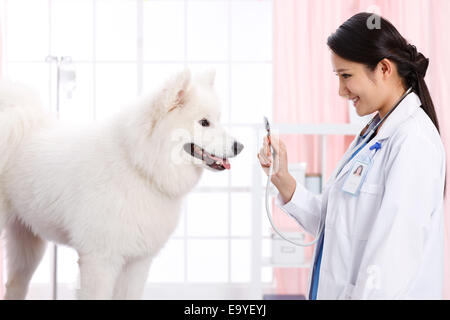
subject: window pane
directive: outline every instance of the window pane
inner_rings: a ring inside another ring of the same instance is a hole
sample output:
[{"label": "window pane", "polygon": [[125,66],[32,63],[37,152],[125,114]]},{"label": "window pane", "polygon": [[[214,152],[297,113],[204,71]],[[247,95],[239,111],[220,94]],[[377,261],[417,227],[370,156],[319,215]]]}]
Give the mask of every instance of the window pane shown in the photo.
[{"label": "window pane", "polygon": [[[267,216],[265,204],[265,188],[263,192],[264,192],[262,201],[261,205],[262,215],[262,236],[271,236],[272,232],[273,229]],[[269,208],[270,212],[269,212],[272,216],[273,212],[273,208],[276,206],[272,205],[271,205],[273,198],[272,196],[272,201],[270,198],[269,201]]]},{"label": "window pane", "polygon": [[8,60],[31,60],[44,62],[46,57],[49,53],[48,49],[49,43],[48,4],[49,0],[15,0],[13,1],[8,1],[6,11],[7,9],[6,22],[7,26],[5,29],[7,33],[6,38],[6,46]]},{"label": "window pane", "polygon": [[93,56],[93,5],[91,0],[60,0],[58,1],[52,1],[51,17],[52,55],[61,56],[71,56],[73,60],[92,60]]},{"label": "window pane", "polygon": [[228,236],[228,194],[220,193],[192,193],[187,196],[187,228],[188,236]]},{"label": "window pane", "polygon": [[184,70],[184,64],[180,62],[181,63],[144,63],[143,68],[143,83],[142,94],[148,94],[155,93],[155,91],[161,89],[163,85],[165,85],[166,81],[170,79],[178,74]]},{"label": "window pane", "polygon": [[212,239],[207,241],[203,240],[188,240],[188,252],[187,250],[188,258],[187,272],[189,282],[227,282],[228,278],[228,240],[214,240]]},{"label": "window pane", "polygon": [[148,279],[148,282],[184,282],[185,259],[184,240],[172,239],[161,249],[159,253],[154,259],[150,268]]},{"label": "window pane", "polygon": [[251,240],[231,240],[231,282],[251,282]]},{"label": "window pane", "polygon": [[263,239],[262,242],[262,257],[267,259],[271,259],[272,255],[272,239]]},{"label": "window pane", "polygon": [[261,281],[264,283],[272,283],[274,279],[273,278],[273,268],[269,266],[270,267],[263,267],[261,271]]},{"label": "window pane", "polygon": [[231,112],[231,121],[237,123],[261,123],[264,115],[270,116],[272,112],[272,64],[262,64],[236,64],[232,66],[231,81],[232,79],[231,103],[232,107]]},{"label": "window pane", "polygon": [[200,188],[205,187],[228,187],[229,183],[230,170],[226,170],[219,172],[213,172],[209,170],[205,169],[203,172],[202,176],[197,186]]},{"label": "window pane", "polygon": [[253,173],[251,169],[252,165],[259,161],[256,157],[258,150],[255,142],[256,136],[252,128],[233,127],[232,130],[232,136],[236,138],[238,141],[244,145],[244,147],[240,154],[234,159],[230,161],[232,161],[231,181],[233,187],[238,186],[252,186],[252,175]]},{"label": "window pane", "polygon": [[86,122],[91,121],[94,115],[93,104],[93,69],[92,64],[83,63],[79,63],[73,66],[76,73],[75,88],[70,98],[64,91],[64,85],[61,85],[60,98],[60,119],[67,121]]},{"label": "window pane", "polygon": [[187,52],[188,60],[207,61],[216,60],[220,61],[228,59],[228,49],[229,45],[228,36],[228,26],[229,22],[228,15],[228,1],[197,1],[193,2],[188,2],[187,15]]},{"label": "window pane", "polygon": [[146,1],[144,4],[144,15],[143,22],[144,30],[143,34],[144,38],[143,44],[144,50],[144,60],[178,60],[183,61],[185,56],[185,10],[184,1]]},{"label": "window pane", "polygon": [[96,60],[136,60],[137,52],[137,26],[136,19],[137,9],[135,0],[96,0],[96,32],[95,36],[96,54]]},{"label": "window pane", "polygon": [[127,63],[123,64],[103,63],[96,65],[96,119],[103,119],[127,107],[130,103],[134,101],[136,97],[136,90],[137,74],[136,65]]},{"label": "window pane", "polygon": [[232,51],[232,58],[235,62],[237,60],[244,61],[268,61],[272,59],[272,5],[271,1],[261,1],[253,0],[251,1],[232,1],[231,4],[232,43],[231,47]]},{"label": "window pane", "polygon": [[[5,76],[13,81],[26,84],[39,94],[39,96],[43,104],[45,109],[49,111],[51,110],[49,92],[49,65],[45,63],[35,63],[28,62],[24,63],[8,63],[5,72]],[[52,71],[54,82],[56,82],[56,68],[54,68],[54,74]],[[53,94],[56,96],[56,93]]]},{"label": "window pane", "polygon": [[62,284],[66,285],[68,284],[71,289],[75,290],[78,288],[79,280],[79,273],[78,256],[77,252],[73,249],[68,247],[62,246],[58,246],[58,270],[57,274],[58,278],[58,284]]}]

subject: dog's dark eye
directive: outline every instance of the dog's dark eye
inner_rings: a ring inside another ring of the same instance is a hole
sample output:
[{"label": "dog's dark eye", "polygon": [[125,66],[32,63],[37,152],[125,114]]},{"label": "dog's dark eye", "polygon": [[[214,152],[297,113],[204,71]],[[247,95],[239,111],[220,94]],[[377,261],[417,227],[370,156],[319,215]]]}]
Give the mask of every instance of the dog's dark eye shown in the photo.
[{"label": "dog's dark eye", "polygon": [[208,120],[207,119],[203,119],[198,122],[204,127],[208,127],[210,124]]}]

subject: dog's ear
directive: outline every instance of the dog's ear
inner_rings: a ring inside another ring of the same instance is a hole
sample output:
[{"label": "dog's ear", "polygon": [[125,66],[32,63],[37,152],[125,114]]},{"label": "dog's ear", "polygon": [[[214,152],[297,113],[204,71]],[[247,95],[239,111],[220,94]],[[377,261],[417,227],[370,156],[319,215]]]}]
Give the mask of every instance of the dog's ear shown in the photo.
[{"label": "dog's ear", "polygon": [[212,87],[214,86],[215,77],[216,73],[215,69],[210,69],[198,75],[196,78],[198,81]]},{"label": "dog's ear", "polygon": [[167,104],[169,112],[178,107],[182,107],[186,102],[186,98],[188,88],[191,82],[191,74],[190,70],[186,68],[181,72],[176,75],[172,80],[170,80],[166,86],[166,88],[168,95],[168,99]]}]

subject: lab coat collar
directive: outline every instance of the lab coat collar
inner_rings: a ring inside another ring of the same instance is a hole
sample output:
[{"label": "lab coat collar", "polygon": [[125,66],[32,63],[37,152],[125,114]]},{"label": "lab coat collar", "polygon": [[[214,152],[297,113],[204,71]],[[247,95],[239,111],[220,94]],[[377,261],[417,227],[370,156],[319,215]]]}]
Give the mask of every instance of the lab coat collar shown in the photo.
[{"label": "lab coat collar", "polygon": [[379,130],[378,134],[372,139],[377,140],[383,140],[389,137],[398,129],[399,125],[409,118],[421,105],[421,102],[419,97],[415,92],[409,93],[397,107],[386,119]]},{"label": "lab coat collar", "polygon": [[[399,125],[408,119],[421,105],[420,99],[416,93],[412,92],[403,99],[403,100],[392,113],[388,116],[379,130],[378,134],[372,139],[373,142],[380,141],[384,140],[388,138],[397,130]],[[349,159],[350,155],[355,151],[356,143],[358,139],[358,136],[357,135],[338,166],[339,169],[345,162],[345,164],[340,173],[336,176],[335,181],[339,179],[347,173],[352,163]],[[371,144],[370,143],[360,151],[361,154],[365,152],[369,149]]]}]

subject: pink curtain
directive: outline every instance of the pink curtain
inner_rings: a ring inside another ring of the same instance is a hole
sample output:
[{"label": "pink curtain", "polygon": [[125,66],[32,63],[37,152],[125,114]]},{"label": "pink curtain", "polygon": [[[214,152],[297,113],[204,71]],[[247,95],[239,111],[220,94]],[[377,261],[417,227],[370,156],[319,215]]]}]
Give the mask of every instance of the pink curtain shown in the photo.
[{"label": "pink curtain", "polygon": [[[447,33],[450,28],[450,1],[446,0],[280,0],[274,0],[274,120],[279,123],[347,123],[349,119],[347,102],[338,96],[338,80],[332,71],[329,49],[326,44],[327,37],[333,32],[346,20],[358,12],[380,10],[375,11],[392,22],[405,37],[430,59],[430,66],[426,79],[432,95],[440,122],[441,133],[447,152],[450,146],[450,83],[447,76],[450,72],[450,38]],[[290,162],[306,161],[308,165],[307,173],[320,173],[320,146],[318,137],[296,136],[281,136],[287,144]],[[306,292],[308,270],[290,269],[276,269],[275,274],[278,293],[298,294]],[[331,172],[353,138],[336,136],[331,138],[327,147],[327,173]],[[450,256],[449,252],[450,218],[449,192],[447,192],[445,229],[446,233],[446,273],[444,297],[450,300]],[[294,228],[295,224],[278,209],[274,208],[278,222],[287,228]],[[311,257],[312,249],[306,253]]]}]

